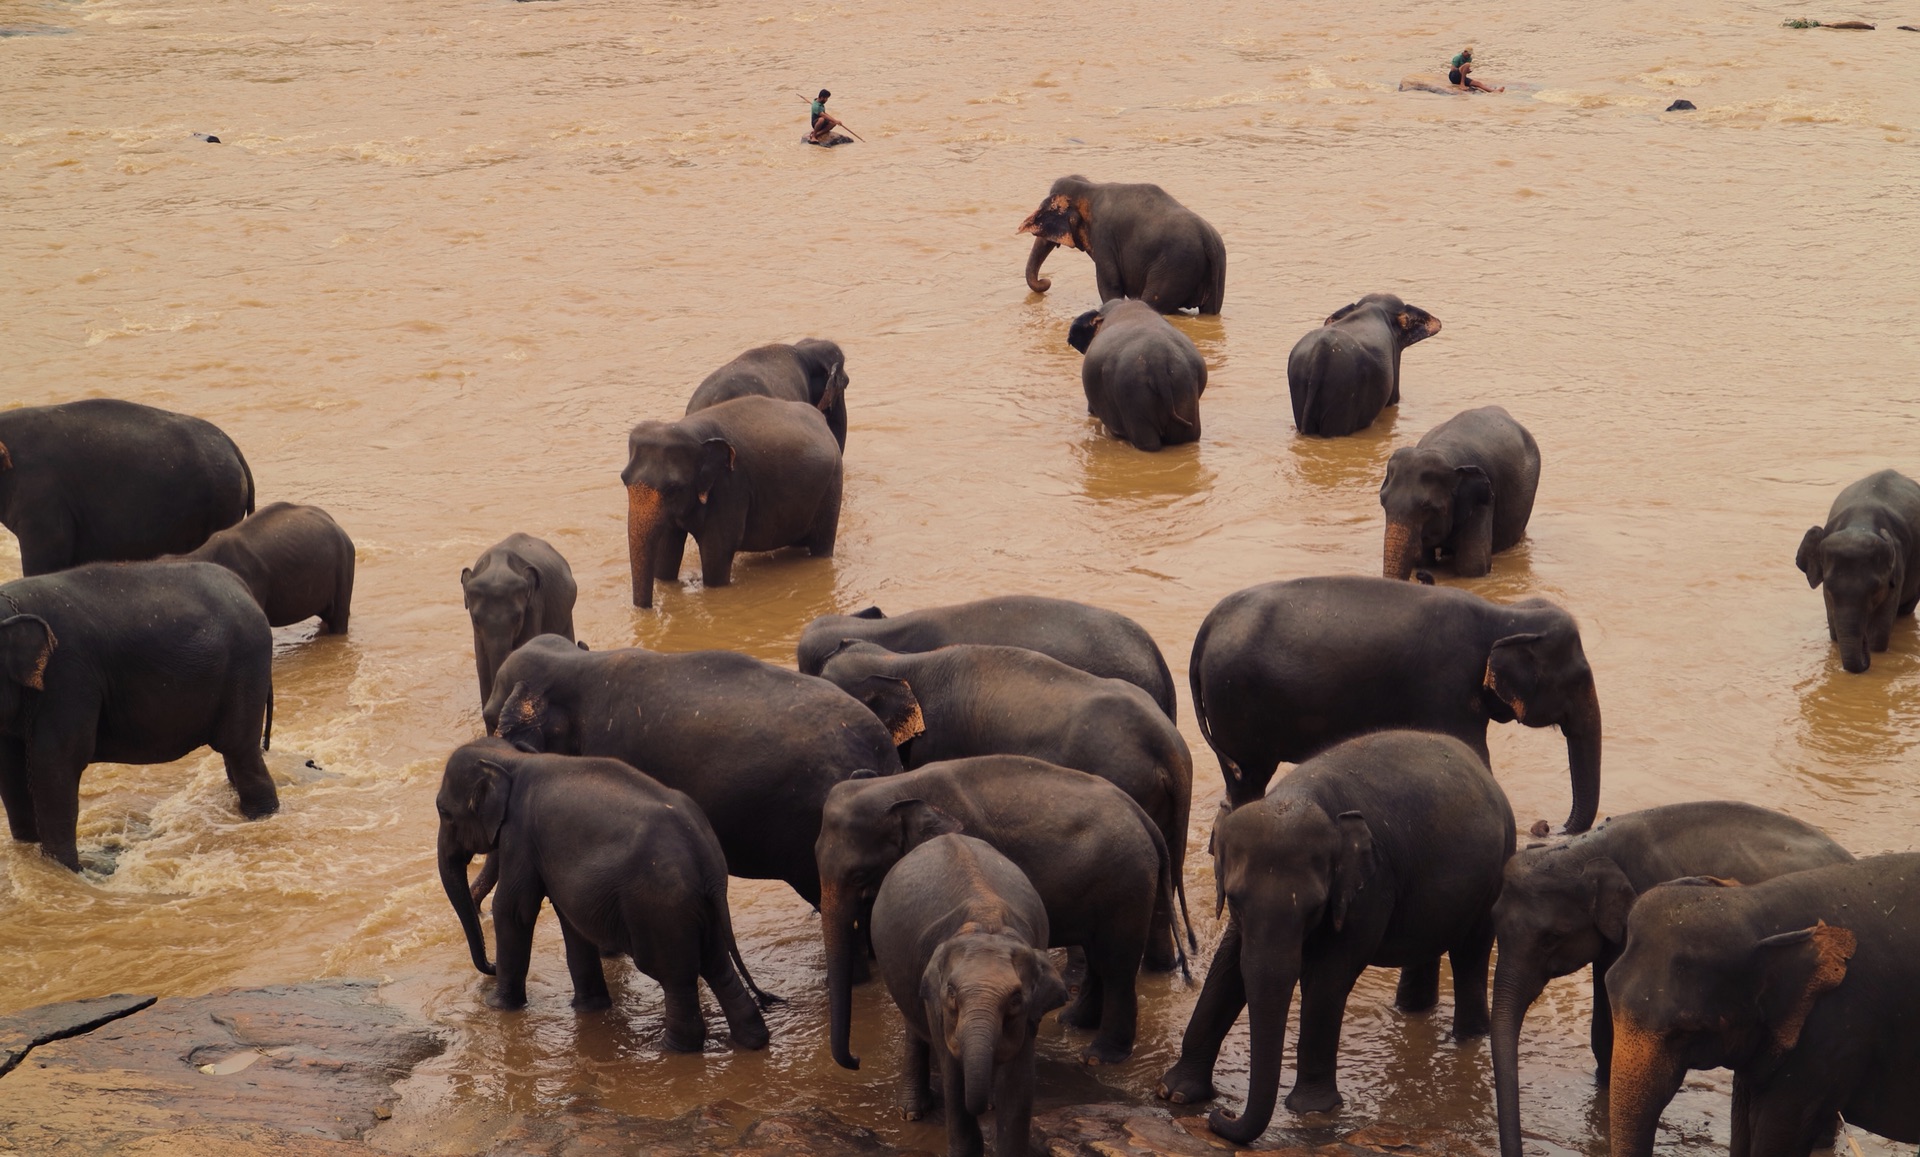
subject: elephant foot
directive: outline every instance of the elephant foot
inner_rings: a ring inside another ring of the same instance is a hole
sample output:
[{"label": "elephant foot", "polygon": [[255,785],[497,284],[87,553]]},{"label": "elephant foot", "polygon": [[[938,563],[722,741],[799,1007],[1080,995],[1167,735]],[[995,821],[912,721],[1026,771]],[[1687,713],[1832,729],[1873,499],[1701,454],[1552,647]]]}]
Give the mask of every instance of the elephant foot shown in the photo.
[{"label": "elephant foot", "polygon": [[240,801],[239,808],[243,817],[249,820],[259,820],[275,814],[279,809],[278,796],[261,800],[249,800],[243,797]]},{"label": "elephant foot", "polygon": [[496,988],[485,995],[484,1002],[488,1008],[500,1011],[517,1011],[525,1008],[527,1002],[524,993],[514,994],[504,994]]},{"label": "elephant foot", "polygon": [[42,844],[40,850],[42,856],[58,863],[76,873],[80,871],[82,866],[77,851],[77,846],[54,847],[47,844]]},{"label": "elephant foot", "polygon": [[574,1011],[583,1013],[602,1011],[612,1007],[612,1001],[610,995],[602,993],[593,995],[575,995],[570,1003]]},{"label": "elephant foot", "polygon": [[669,1026],[663,1038],[663,1047],[670,1052],[691,1054],[703,1051],[705,1037],[704,1028],[695,1029],[679,1028]]},{"label": "elephant foot", "polygon": [[1487,1012],[1480,1010],[1472,1010],[1471,1012],[1457,1011],[1452,1026],[1452,1034],[1455,1040],[1465,1040],[1489,1035],[1491,1028],[1490,1018]]},{"label": "elephant foot", "polygon": [[1324,1081],[1298,1082],[1285,1099],[1285,1105],[1290,1111],[1300,1114],[1333,1112],[1344,1103],[1334,1080],[1329,1079]]},{"label": "elephant foot", "polygon": [[730,1026],[730,1038],[736,1046],[750,1050],[764,1049],[770,1043],[770,1034],[764,1022],[756,1017],[753,1021],[738,1025]]},{"label": "elephant foot", "polygon": [[1119,1064],[1125,1061],[1131,1056],[1133,1049],[1132,1042],[1108,1041],[1097,1039],[1084,1047],[1081,1053],[1081,1061],[1090,1066]]},{"label": "elephant foot", "polygon": [[1178,1063],[1163,1076],[1156,1090],[1158,1096],[1174,1104],[1192,1104],[1214,1099],[1217,1094],[1211,1080],[1210,1070],[1203,1070],[1197,1065],[1189,1065],[1183,1061]]},{"label": "elephant foot", "polygon": [[913,1121],[922,1119],[937,1106],[937,1099],[930,1089],[924,1088],[915,1091],[910,1091],[902,1095],[899,1108],[903,1119]]},{"label": "elephant foot", "polygon": [[1098,1029],[1101,1019],[1101,1002],[1097,999],[1091,998],[1087,989],[1083,987],[1079,995],[1073,1003],[1059,1013],[1058,1019],[1061,1024],[1069,1027],[1088,1030]]}]

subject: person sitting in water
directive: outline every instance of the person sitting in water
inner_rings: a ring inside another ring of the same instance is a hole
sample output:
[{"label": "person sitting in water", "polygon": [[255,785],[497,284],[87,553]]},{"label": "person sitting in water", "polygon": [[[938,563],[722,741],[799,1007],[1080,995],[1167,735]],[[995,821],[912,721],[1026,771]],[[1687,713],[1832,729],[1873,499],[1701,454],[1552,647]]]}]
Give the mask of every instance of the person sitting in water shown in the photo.
[{"label": "person sitting in water", "polygon": [[1469,91],[1494,92],[1504,92],[1504,86],[1494,88],[1472,78],[1471,73],[1473,65],[1468,59],[1449,71],[1448,78],[1450,82]]},{"label": "person sitting in water", "polygon": [[824,142],[830,138],[834,130],[840,126],[840,122],[825,111],[825,103],[831,95],[829,90],[822,89],[815,100],[810,104],[810,114],[811,130],[807,139],[815,143]]}]

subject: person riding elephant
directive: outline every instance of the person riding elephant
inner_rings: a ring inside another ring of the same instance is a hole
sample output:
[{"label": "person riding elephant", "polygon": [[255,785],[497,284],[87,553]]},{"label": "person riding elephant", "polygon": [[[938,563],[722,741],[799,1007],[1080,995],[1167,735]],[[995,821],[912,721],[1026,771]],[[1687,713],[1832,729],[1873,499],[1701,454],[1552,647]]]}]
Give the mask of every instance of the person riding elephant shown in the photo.
[{"label": "person riding elephant", "polygon": [[[765,1047],[770,1037],[759,1005],[769,999],[755,987],[735,943],[727,897],[727,867],[717,839],[705,816],[689,797],[614,759],[523,754],[502,740],[480,740],[459,747],[448,759],[436,802],[439,818],[437,859],[444,890],[459,917],[475,968],[497,978],[487,1006],[504,1010],[523,1009],[535,925],[544,902],[550,900],[561,927],[577,1011],[605,1010],[613,1005],[602,965],[602,953],[624,955],[661,986],[665,997],[666,1049],[698,1053],[706,1037],[696,982],[704,978],[727,1018],[734,1043],[751,1050]],[[474,854],[498,858],[501,878],[492,908],[499,962],[491,964],[465,872]]]},{"label": "person riding elephant", "polygon": [[849,780],[828,793],[816,849],[822,887],[821,924],[826,947],[832,1053],[838,1065],[857,1070],[860,1060],[850,1052],[852,974],[860,926],[870,927],[875,892],[892,867],[915,848],[941,834],[962,833],[985,841],[1022,869],[1046,907],[1051,947],[1078,946],[1085,950],[1087,974],[1074,1005],[1060,1016],[1063,1024],[1099,1032],[1080,1054],[1088,1064],[1115,1064],[1128,1058],[1134,1046],[1137,1017],[1135,982],[1160,898],[1172,890],[1171,862],[1162,834],[1138,804],[1112,784],[1095,776],[1021,756],[986,756],[934,764],[883,778]]},{"label": "person riding elephant", "polygon": [[901,1083],[903,1113],[916,1120],[932,1108],[931,1050],[939,1048],[950,1157],[976,1157],[985,1149],[978,1119],[993,1105],[996,1157],[1027,1157],[1035,1074],[1035,1036],[1041,1018],[1067,1001],[1067,988],[1045,949],[1051,938],[1046,908],[1019,867],[982,840],[947,833],[928,840],[903,857],[879,887],[873,905],[872,940],[879,971],[907,1027]]},{"label": "person riding elephant", "polygon": [[668,654],[640,648],[587,652],[557,635],[542,635],[516,650],[502,663],[483,713],[487,729],[524,751],[615,758],[694,798],[713,825],[733,876],[784,880],[807,902],[818,907],[821,889],[814,854],[823,804],[831,786],[863,770],[889,775],[901,769],[894,736],[864,707],[827,682],[726,650]]},{"label": "person riding elephant", "polygon": [[1138,450],[1152,452],[1165,446],[1197,441],[1201,435],[1199,401],[1206,385],[1207,367],[1192,341],[1166,321],[1156,310],[1138,300],[1114,299],[1076,318],[1069,331],[1068,344],[1085,355],[1081,376],[1090,414],[1102,422],[1111,436],[1126,440]]},{"label": "person riding elephant", "polygon": [[1920,1141],[1920,1052],[1913,1029],[1920,1012],[1920,856],[1908,852],[1790,873],[1748,886],[1698,876],[1663,884],[1640,896],[1629,916],[1624,950],[1605,978],[1613,1015],[1614,1057],[1609,1095],[1611,1157],[1650,1157],[1660,1116],[1691,1069],[1731,1068],[1733,1075],[1732,1157],[1802,1157],[1833,1142],[1836,1118],[1908,1146]]},{"label": "person riding elephant", "polygon": [[629,437],[629,460],[620,477],[629,494],[628,535],[633,605],[650,609],[655,579],[677,582],[687,536],[691,533],[700,553],[703,581],[710,588],[729,584],[734,554],[803,546],[816,558],[833,555],[842,490],[842,456],[824,415],[808,403],[749,396],[715,404],[674,422],[645,421],[634,426]]},{"label": "person riding elephant", "polygon": [[1847,487],[1835,498],[1825,527],[1811,527],[1802,539],[1795,562],[1813,588],[1823,587],[1830,639],[1839,644],[1844,670],[1858,674],[1870,668],[1870,653],[1887,651],[1895,618],[1912,614],[1920,597],[1920,485],[1893,470],[1882,470]]},{"label": "person riding elephant", "polygon": [[1196,637],[1189,667],[1190,684],[1202,734],[1219,758],[1229,798],[1235,807],[1260,797],[1280,761],[1300,761],[1353,735],[1389,728],[1417,728],[1455,736],[1487,760],[1487,724],[1517,720],[1530,727],[1559,726],[1565,735],[1573,800],[1565,831],[1575,834],[1591,826],[1599,801],[1602,731],[1599,701],[1577,626],[1569,613],[1540,598],[1501,605],[1462,590],[1367,577],[1311,577],[1256,586],[1226,597],[1207,615]]},{"label": "person riding elephant", "polygon": [[1461,412],[1427,432],[1414,447],[1397,448],[1389,458],[1379,497],[1386,516],[1383,577],[1405,581],[1419,565],[1435,565],[1443,554],[1461,577],[1482,577],[1491,571],[1491,555],[1515,546],[1525,535],[1539,480],[1540,456],[1534,437],[1503,408],[1496,405]]},{"label": "person riding elephant", "polygon": [[1302,434],[1324,437],[1344,436],[1369,427],[1385,407],[1399,404],[1401,354],[1405,348],[1440,332],[1441,320],[1391,294],[1369,294],[1331,314],[1322,326],[1301,337],[1288,356],[1288,380],[1295,425]]},{"label": "person riding elephant", "polygon": [[1052,282],[1039,276],[1041,267],[1054,248],[1063,245],[1088,253],[1094,261],[1099,301],[1134,297],[1162,314],[1192,308],[1203,314],[1219,314],[1223,304],[1226,257],[1223,241],[1215,228],[1154,184],[1097,183],[1077,175],[1057,179],[1039,208],[1025,219],[1016,232],[1035,236],[1025,270],[1027,284],[1034,293],[1047,293]]},{"label": "person riding elephant", "polygon": [[90,562],[140,560],[187,552],[255,510],[252,472],[238,448],[222,430],[203,419],[117,399],[88,399],[0,412],[0,520],[19,540],[23,575],[35,576]]},{"label": "person riding elephant", "polygon": [[1782,814],[1738,801],[1703,801],[1652,808],[1610,818],[1587,833],[1562,842],[1530,845],[1508,862],[1501,894],[1493,909],[1498,954],[1493,987],[1492,1051],[1502,1157],[1523,1157],[1519,1105],[1518,1042],[1525,1012],[1550,980],[1592,965],[1591,1046],[1603,1084],[1610,1073],[1613,1049],[1612,1022],[1604,978],[1624,943],[1628,917],[1638,896],[1662,882],[1695,875],[1757,883],[1785,873],[1850,861],[1854,857],[1818,829]]},{"label": "person riding elephant", "polygon": [[344,634],[348,630],[356,563],[354,543],[332,517],[320,507],[277,502],[260,509],[233,526],[213,533],[202,546],[179,557],[221,565],[241,577],[273,627],[288,626],[318,615],[324,634]]},{"label": "person riding elephant", "polygon": [[797,666],[801,673],[819,675],[827,659],[846,641],[869,641],[896,653],[922,653],[958,643],[1015,646],[1033,650],[1092,675],[1123,680],[1144,689],[1172,721],[1178,721],[1174,679],[1156,642],[1136,621],[1116,612],[1070,600],[1027,595],[1008,595],[887,616],[877,605],[848,615],[829,615],[816,618],[804,628],[797,646]]},{"label": "person riding elephant", "polygon": [[205,745],[220,753],[246,819],[273,815],[280,801],[262,755],[270,737],[272,705],[272,633],[265,616],[239,577],[213,563],[168,560],[125,564],[90,564],[0,585],[0,792],[14,840],[40,843],[42,854],[78,872],[77,828],[81,774],[92,763],[154,764],[172,762]]},{"label": "person riding elephant", "polygon": [[838,445],[844,450],[847,431],[847,413],[844,392],[848,384],[842,347],[829,340],[808,338],[792,344],[778,343],[751,348],[709,375],[698,385],[686,408],[687,415],[739,397],[758,396],[809,403],[824,414]]},{"label": "person riding elephant", "polygon": [[1232,1142],[1250,1145],[1267,1129],[1277,1096],[1288,1013],[1297,984],[1301,998],[1295,1084],[1284,1102],[1294,1113],[1329,1112],[1343,1103],[1336,1081],[1339,1036],[1349,993],[1367,966],[1400,968],[1396,1007],[1421,1013],[1437,1006],[1440,956],[1447,955],[1452,968],[1456,1040],[1487,1032],[1487,967],[1494,936],[1491,910],[1516,839],[1509,803],[1477,754],[1455,738],[1426,732],[1384,731],[1347,741],[1300,764],[1260,799],[1223,814],[1213,833],[1218,902],[1229,911],[1228,925],[1186,1029],[1178,1060],[1162,1079],[1159,1095],[1181,1104],[1213,1098],[1212,1074],[1223,1040],[1245,1007],[1251,1044],[1246,1105],[1239,1115],[1217,1107],[1208,1118],[1209,1129]]},{"label": "person riding elephant", "polygon": [[555,548],[543,539],[516,532],[483,551],[472,567],[463,569],[461,576],[464,603],[472,623],[475,659],[482,705],[491,697],[497,670],[511,652],[541,634],[553,634],[571,642],[575,638],[572,617],[578,591],[570,566]]}]

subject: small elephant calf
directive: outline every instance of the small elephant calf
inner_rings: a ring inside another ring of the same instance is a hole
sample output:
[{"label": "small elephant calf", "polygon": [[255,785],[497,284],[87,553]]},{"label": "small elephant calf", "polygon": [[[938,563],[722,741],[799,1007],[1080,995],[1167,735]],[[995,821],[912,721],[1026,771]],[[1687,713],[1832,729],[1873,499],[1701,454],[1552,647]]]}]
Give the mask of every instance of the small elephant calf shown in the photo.
[{"label": "small elephant calf", "polygon": [[1441,331],[1441,320],[1391,294],[1370,294],[1330,315],[1323,326],[1308,333],[1293,347],[1288,359],[1288,379],[1295,424],[1301,433],[1324,437],[1346,436],[1371,425],[1385,407],[1400,403],[1400,360],[1403,349]]},{"label": "small elephant calf", "polygon": [[275,628],[320,616],[323,634],[345,634],[348,629],[355,572],[355,545],[329,514],[320,507],[277,502],[263,508],[232,527],[213,533],[203,545],[180,558],[219,564],[240,577]]},{"label": "small elephant calf", "polygon": [[1074,319],[1067,342],[1083,354],[1082,381],[1090,413],[1104,424],[1109,433],[1144,451],[1157,451],[1164,446],[1197,441],[1200,436],[1199,400],[1206,386],[1207,368],[1194,343],[1151,307],[1136,300],[1114,299]]},{"label": "small elephant calf", "polygon": [[1379,495],[1388,520],[1383,553],[1383,577],[1405,581],[1418,565],[1436,563],[1443,552],[1461,577],[1480,577],[1490,572],[1492,554],[1511,548],[1524,537],[1538,485],[1541,458],[1535,438],[1501,406],[1488,406],[1460,413],[1428,431],[1415,446],[1393,451]]},{"label": "small elephant calf", "polygon": [[465,605],[472,622],[476,663],[483,706],[491,696],[495,675],[510,653],[541,634],[554,634],[574,642],[572,615],[578,590],[568,562],[545,540],[517,532],[484,551],[471,568],[462,569],[461,580]]},{"label": "small elephant calf", "polygon": [[1887,651],[1895,618],[1913,613],[1920,596],[1920,485],[1893,470],[1883,470],[1846,487],[1834,501],[1825,527],[1811,527],[1804,536],[1794,561],[1814,589],[1823,586],[1830,639],[1840,645],[1843,669],[1852,674],[1869,670],[1871,652]]}]

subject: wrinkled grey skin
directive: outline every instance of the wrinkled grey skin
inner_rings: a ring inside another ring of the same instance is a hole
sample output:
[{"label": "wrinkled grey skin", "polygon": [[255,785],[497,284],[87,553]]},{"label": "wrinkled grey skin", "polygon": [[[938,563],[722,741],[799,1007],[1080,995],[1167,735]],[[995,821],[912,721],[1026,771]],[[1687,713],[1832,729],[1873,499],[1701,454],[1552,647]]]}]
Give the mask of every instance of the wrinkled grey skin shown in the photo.
[{"label": "wrinkled grey skin", "polygon": [[1461,577],[1480,577],[1490,572],[1492,555],[1515,545],[1524,537],[1539,480],[1541,454],[1533,437],[1500,406],[1489,406],[1462,412],[1428,431],[1415,446],[1396,449],[1389,459],[1379,497],[1387,519],[1383,558],[1383,577],[1405,581],[1418,566],[1434,566],[1443,554]]},{"label": "wrinkled grey skin", "polygon": [[516,532],[482,552],[475,564],[460,573],[464,602],[472,623],[476,666],[482,705],[491,697],[496,672],[514,650],[541,634],[553,634],[574,642],[573,611],[578,590],[569,565],[556,549],[542,539]]},{"label": "wrinkled grey skin", "polygon": [[806,625],[797,647],[797,666],[803,674],[819,674],[827,659],[846,641],[869,641],[896,653],[923,653],[954,644],[1015,646],[1033,650],[1092,675],[1123,680],[1145,689],[1171,721],[1177,721],[1177,702],[1172,675],[1156,642],[1137,622],[1116,612],[1069,600],[1027,595],[1008,595],[888,616],[876,606],[848,615],[825,615]]},{"label": "wrinkled grey skin", "polygon": [[1166,321],[1155,309],[1141,302],[1118,298],[1077,317],[1070,328],[1068,343],[1083,354],[1082,382],[1090,413],[1101,421],[1110,434],[1145,452],[1199,440],[1201,429],[1199,402],[1206,386],[1207,368],[1192,341]]},{"label": "wrinkled grey skin", "polygon": [[1736,801],[1702,801],[1649,809],[1610,818],[1587,833],[1558,842],[1533,844],[1519,851],[1506,865],[1504,886],[1493,911],[1498,951],[1492,1002],[1492,1044],[1502,1157],[1523,1157],[1519,1109],[1518,1042],[1525,1012],[1550,980],[1592,965],[1593,999],[1590,1038],[1600,1080],[1607,1080],[1612,1059],[1612,1019],[1603,978],[1624,945],[1628,915],[1639,895],[1658,884],[1687,876],[1707,876],[1753,884],[1782,874],[1852,860],[1852,856],[1818,829],[1780,813]]},{"label": "wrinkled grey skin", "polygon": [[1326,437],[1344,436],[1370,426],[1385,407],[1400,403],[1400,355],[1405,348],[1441,331],[1440,320],[1390,294],[1370,294],[1330,315],[1323,326],[1303,336],[1288,356],[1288,381],[1296,427],[1304,434]]},{"label": "wrinkled grey skin", "polygon": [[838,444],[844,449],[847,431],[847,413],[844,392],[849,383],[842,349],[832,341],[810,338],[791,344],[778,343],[751,348],[704,378],[693,394],[684,412],[688,414],[740,397],[761,396],[808,403],[823,413]]},{"label": "wrinkled grey skin", "polygon": [[1155,184],[1094,183],[1078,175],[1057,179],[1040,207],[1019,226],[1017,233],[1035,236],[1024,272],[1028,287],[1037,294],[1049,291],[1052,281],[1038,276],[1041,266],[1056,247],[1063,245],[1086,252],[1094,260],[1098,299],[1135,298],[1163,314],[1194,307],[1201,314],[1219,314],[1224,300],[1225,247],[1218,231]]},{"label": "wrinkled grey skin", "polygon": [[354,544],[328,513],[319,507],[276,502],[263,508],[232,527],[214,533],[202,546],[182,557],[223,566],[242,578],[273,627],[290,625],[318,615],[322,621],[322,634],[344,634],[348,630],[356,562]]},{"label": "wrinkled grey skin", "polygon": [[985,1151],[978,1118],[992,1105],[995,1113],[995,1157],[1027,1157],[1034,1082],[1034,1039],[1040,1019],[1066,1001],[1067,988],[1047,953],[1049,930],[1046,908],[1020,869],[984,841],[961,835],[944,833],[913,849],[888,873],[873,902],[872,942],[880,973],[908,1028],[902,1077],[902,1109],[910,1120],[921,1117],[936,1104],[930,1080],[931,1051],[939,1048],[950,1157],[975,1157]]},{"label": "wrinkled grey skin", "polygon": [[1892,470],[1883,470],[1845,488],[1833,503],[1826,526],[1808,529],[1796,555],[1796,564],[1814,588],[1823,587],[1830,638],[1839,645],[1844,670],[1861,674],[1870,667],[1870,653],[1887,651],[1895,618],[1912,614],[1920,597],[1920,485]]}]

